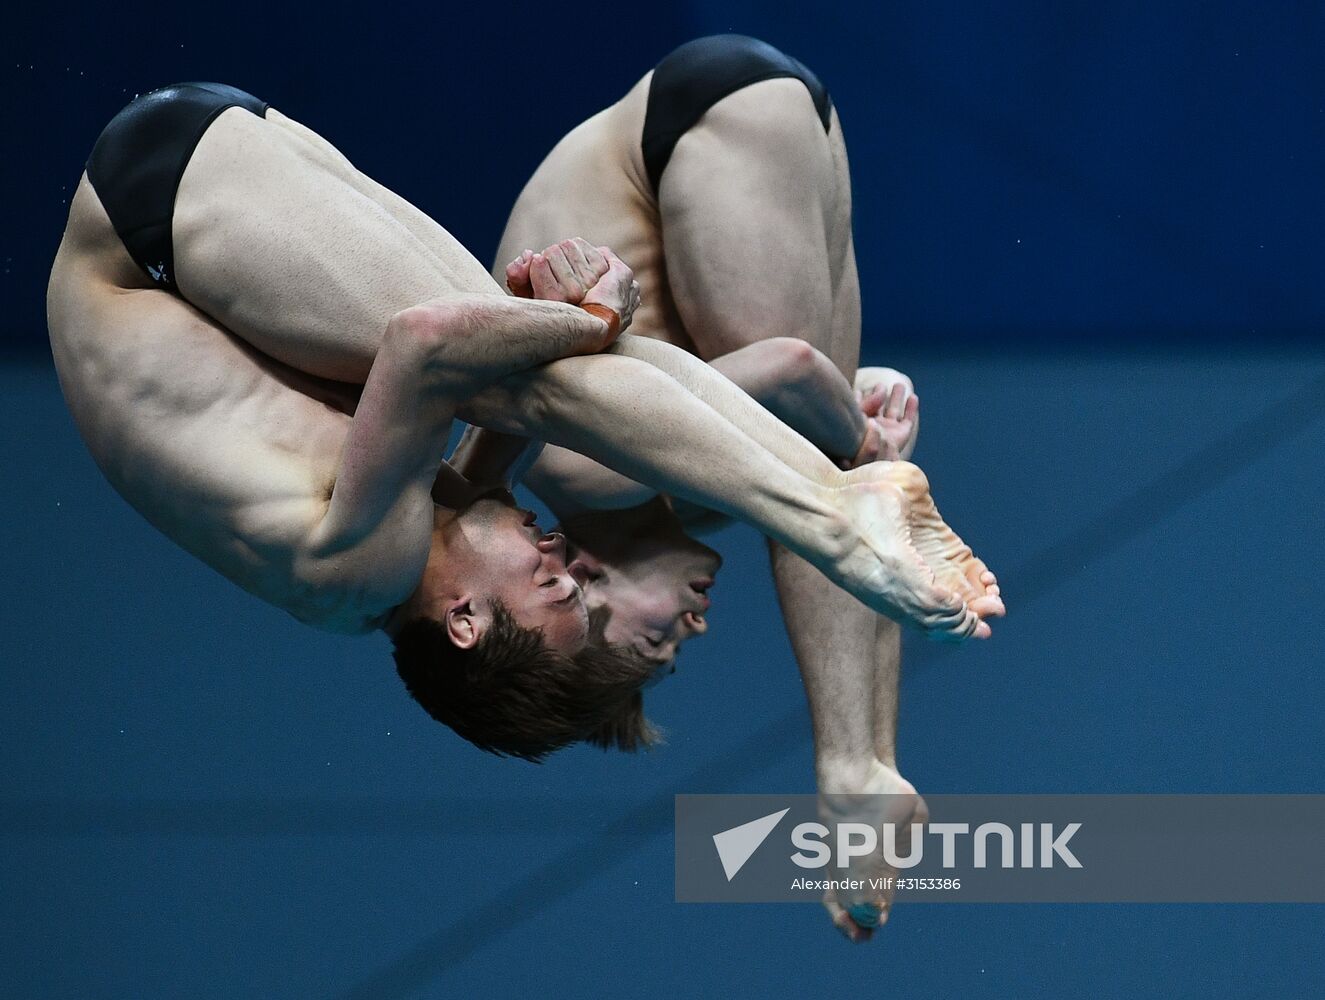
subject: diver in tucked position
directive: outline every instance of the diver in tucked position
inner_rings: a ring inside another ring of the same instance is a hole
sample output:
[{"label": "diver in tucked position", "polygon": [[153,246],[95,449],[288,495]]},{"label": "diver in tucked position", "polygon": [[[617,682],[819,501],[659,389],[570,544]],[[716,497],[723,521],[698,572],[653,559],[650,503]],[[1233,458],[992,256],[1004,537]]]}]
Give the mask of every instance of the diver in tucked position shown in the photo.
[{"label": "diver in tucked position", "polygon": [[320,136],[242,91],[214,84],[184,84],[142,96],[117,116],[99,138],[76,192],[47,293],[53,355],[72,415],[110,484],[167,536],[245,589],[319,628],[392,635],[399,671],[423,706],[480,747],[534,759],[579,739],[629,746],[623,715],[656,666],[592,634],[580,584],[567,570],[562,536],[542,533],[504,492],[485,489],[485,442],[478,440],[460,470],[443,460],[452,420],[571,448],[664,493],[750,523],[875,609],[944,639],[987,635],[991,599],[978,564],[937,516],[920,472],[903,463],[878,463],[845,474],[726,379],[678,348],[620,334],[639,304],[632,272],[615,255],[579,241],[570,279],[585,290],[577,304],[512,298],[441,226],[360,172]]},{"label": "diver in tucked position", "polygon": [[[841,125],[824,86],[806,67],[761,42],[738,35],[692,41],[669,55],[620,101],[568,132],[534,173],[512,210],[493,273],[519,295],[558,298],[542,258],[529,252],[570,231],[616,248],[630,260],[645,293],[631,333],[680,348],[712,365],[842,466],[858,468],[877,457],[909,459],[918,432],[918,400],[909,379],[892,369],[857,369],[860,345],[860,296],[852,241],[850,177]],[[713,526],[713,518],[567,449],[548,447],[524,479],[559,517],[571,548],[571,573],[584,580],[589,608],[605,617],[605,636],[670,669],[680,643],[707,630],[708,590],[722,560],[684,529]],[[828,792],[889,792],[890,822],[924,815],[923,802],[897,770],[895,745],[901,629],[838,588],[828,587],[814,567],[774,542],[769,551],[787,630],[804,678],[813,719],[819,788]],[[850,937],[863,939],[886,912],[887,899],[828,900],[835,921]],[[999,592],[991,575],[976,578],[993,597]],[[981,605],[995,615],[1003,609],[992,599]]]}]

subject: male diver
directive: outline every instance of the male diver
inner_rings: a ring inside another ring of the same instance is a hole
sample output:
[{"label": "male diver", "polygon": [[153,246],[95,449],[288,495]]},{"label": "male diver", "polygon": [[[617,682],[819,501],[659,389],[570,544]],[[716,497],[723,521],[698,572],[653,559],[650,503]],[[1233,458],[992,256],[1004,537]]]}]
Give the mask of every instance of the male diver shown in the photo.
[{"label": "male diver", "polygon": [[391,634],[401,675],[424,707],[482,748],[533,759],[580,739],[630,746],[618,721],[656,666],[591,634],[580,583],[566,569],[563,538],[541,532],[504,492],[482,491],[443,459],[452,419],[573,449],[661,492],[752,524],[871,607],[946,640],[987,635],[996,600],[981,564],[938,517],[922,473],[907,463],[878,463],[845,473],[719,374],[677,347],[617,334],[630,323],[639,298],[631,270],[610,251],[579,241],[560,244],[555,276],[545,254],[536,273],[561,287],[561,302],[510,297],[442,226],[357,170],[323,138],[250,95],[222,84],[182,84],[143,95],[115,117],[98,139],[76,192],[47,293],[54,360],[75,422],[110,483],[161,532],[245,589],[321,629]]},{"label": "male diver", "polygon": [[[616,248],[630,260],[644,292],[631,333],[681,348],[710,364],[845,468],[910,456],[918,429],[918,400],[908,377],[890,369],[857,369],[860,346],[860,296],[852,236],[850,176],[841,124],[825,87],[807,67],[761,41],[730,34],[696,40],[673,51],[616,103],[570,131],[539,166],[514,205],[493,272],[519,296],[542,293],[530,250],[571,231]],[[548,447],[523,479],[556,513],[570,544],[570,572],[584,580],[588,607],[605,617],[605,637],[669,668],[682,641],[707,631],[708,592],[721,561],[717,553],[690,536],[687,526],[713,527],[713,518],[565,448]],[[896,730],[901,641],[900,627],[825,581],[813,566],[774,542],[769,551],[786,627],[806,685],[814,729],[818,786],[825,792],[888,792],[895,821],[923,812],[923,802],[896,769]],[[886,912],[887,896],[840,901],[831,893],[827,904],[839,928],[861,940]],[[999,594],[991,575],[987,593]]]}]

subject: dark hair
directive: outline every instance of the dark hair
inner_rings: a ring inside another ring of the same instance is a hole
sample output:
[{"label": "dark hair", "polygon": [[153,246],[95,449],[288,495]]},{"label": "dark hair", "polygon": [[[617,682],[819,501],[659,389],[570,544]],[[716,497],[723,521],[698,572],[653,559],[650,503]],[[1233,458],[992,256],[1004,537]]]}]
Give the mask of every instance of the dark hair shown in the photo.
[{"label": "dark hair", "polygon": [[568,655],[547,647],[540,629],[519,627],[505,607],[495,601],[492,622],[472,649],[461,649],[452,642],[443,623],[422,617],[405,624],[394,638],[397,671],[409,692],[430,715],[482,750],[539,762],[552,752],[579,741],[632,752],[655,744],[660,736],[643,715],[641,687],[656,667],[623,647],[608,647],[601,637],[605,614],[591,615],[589,643],[578,654]]}]

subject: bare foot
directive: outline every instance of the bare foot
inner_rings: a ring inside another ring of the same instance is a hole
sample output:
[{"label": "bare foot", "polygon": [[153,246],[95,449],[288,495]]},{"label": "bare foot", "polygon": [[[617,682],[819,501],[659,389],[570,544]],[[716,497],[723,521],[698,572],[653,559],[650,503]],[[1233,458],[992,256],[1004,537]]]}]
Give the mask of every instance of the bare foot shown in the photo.
[{"label": "bare foot", "polygon": [[865,887],[857,891],[826,891],[823,903],[836,927],[854,943],[869,940],[874,930],[887,922],[894,893],[893,885],[898,873],[883,857],[884,829],[891,824],[896,832],[896,852],[899,857],[910,856],[911,825],[928,822],[927,806],[914,787],[895,770],[875,761],[864,779],[853,793],[832,792],[820,794],[820,812],[824,822],[832,828],[834,823],[851,822],[867,824],[876,831],[878,848],[869,855],[852,859],[846,871],[835,870],[834,879],[861,881]]},{"label": "bare foot", "polygon": [[857,545],[835,568],[843,585],[866,603],[890,617],[916,625],[932,637],[956,642],[970,637],[987,638],[992,632],[986,619],[1006,613],[995,576],[942,519],[934,503],[924,473],[912,463],[900,462],[877,462],[845,474],[846,485],[836,491],[840,505],[857,533]]}]

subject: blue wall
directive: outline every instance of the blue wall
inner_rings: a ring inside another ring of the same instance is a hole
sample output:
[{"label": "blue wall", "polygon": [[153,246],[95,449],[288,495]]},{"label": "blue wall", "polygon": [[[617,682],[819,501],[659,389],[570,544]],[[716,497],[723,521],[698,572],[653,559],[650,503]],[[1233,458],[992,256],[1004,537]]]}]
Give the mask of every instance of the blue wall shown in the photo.
[{"label": "blue wall", "polygon": [[617,96],[666,50],[694,35],[731,30],[761,35],[815,67],[836,96],[851,146],[857,205],[856,230],[869,336],[922,344],[955,336],[973,343],[1025,338],[1058,342],[1306,338],[1325,320],[1321,179],[1325,174],[1325,13],[1315,4],[797,4],[718,2],[634,5],[620,9],[516,4],[220,4],[201,8],[81,3],[10,13],[0,46],[6,155],[0,162],[5,204],[2,293],[5,347],[41,346],[44,281],[81,163],[104,122],[135,93],[183,78],[216,78],[250,89],[328,136],[366,171],[420,205],[487,261],[516,191],[545,151],[569,127]]}]

